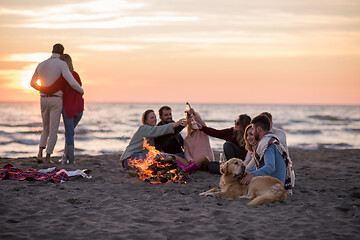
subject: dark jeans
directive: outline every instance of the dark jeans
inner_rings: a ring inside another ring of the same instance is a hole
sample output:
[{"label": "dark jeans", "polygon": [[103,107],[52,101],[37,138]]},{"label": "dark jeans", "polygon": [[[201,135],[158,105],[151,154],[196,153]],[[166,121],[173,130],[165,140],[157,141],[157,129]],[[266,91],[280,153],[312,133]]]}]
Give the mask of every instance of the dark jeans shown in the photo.
[{"label": "dark jeans", "polygon": [[209,162],[208,165],[209,172],[216,174],[220,174],[220,171],[219,162]]},{"label": "dark jeans", "polygon": [[228,141],[224,143],[223,148],[226,159],[227,160],[228,160],[234,157],[239,158],[241,154],[242,150],[239,146],[231,142]]},{"label": "dark jeans", "polygon": [[[242,149],[237,145],[229,141],[228,141],[224,143],[223,148],[226,160],[228,160],[234,157],[239,158],[242,152]],[[209,162],[208,166],[209,172],[217,174],[221,174],[220,171],[220,167],[219,162]],[[221,161],[224,159],[218,159]]]}]

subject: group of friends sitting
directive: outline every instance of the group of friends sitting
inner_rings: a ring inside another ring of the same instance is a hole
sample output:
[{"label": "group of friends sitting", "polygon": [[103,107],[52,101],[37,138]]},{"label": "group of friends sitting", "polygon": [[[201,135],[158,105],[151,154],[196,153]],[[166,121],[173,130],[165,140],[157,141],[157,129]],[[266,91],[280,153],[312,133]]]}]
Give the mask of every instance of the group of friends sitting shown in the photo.
[{"label": "group of friends sitting", "polygon": [[[127,170],[132,169],[129,164],[129,160],[135,159],[145,159],[147,156],[147,149],[143,149],[144,137],[149,145],[153,146],[164,155],[170,155],[175,158],[179,167],[185,172],[192,172],[199,170],[220,174],[220,165],[222,160],[226,161],[235,158],[242,159],[246,165],[247,171],[245,176],[241,181],[242,184],[248,184],[255,176],[271,176],[280,180],[284,185],[286,189],[290,191],[294,186],[295,177],[287,146],[285,132],[279,129],[273,127],[272,119],[272,115],[265,111],[252,119],[246,114],[239,115],[233,127],[219,130],[207,126],[200,114],[192,108],[188,109],[187,116],[175,122],[172,117],[172,109],[168,106],[164,106],[159,109],[159,115],[160,121],[157,125],[157,120],[155,112],[151,109],[144,112],[141,119],[142,124],[135,133],[127,146],[120,159],[123,167]],[[215,159],[213,150],[211,148],[209,136],[225,140],[223,147],[224,160],[221,156],[220,162]],[[187,131],[185,140],[180,133],[187,125]]]}]

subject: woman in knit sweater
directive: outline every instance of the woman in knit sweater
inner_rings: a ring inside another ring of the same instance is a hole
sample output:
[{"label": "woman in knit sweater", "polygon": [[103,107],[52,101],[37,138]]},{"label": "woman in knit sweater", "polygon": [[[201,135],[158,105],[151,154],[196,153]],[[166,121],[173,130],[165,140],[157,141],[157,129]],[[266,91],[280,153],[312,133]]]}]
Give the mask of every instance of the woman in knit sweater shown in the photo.
[{"label": "woman in knit sweater", "polygon": [[179,121],[159,126],[156,126],[156,116],[153,110],[148,110],[143,113],[141,120],[142,124],[135,133],[130,141],[129,145],[126,148],[120,159],[124,168],[129,169],[128,160],[135,158],[146,158],[147,151],[143,150],[143,143],[145,138],[149,145],[154,146],[154,138],[167,134],[174,133],[174,128],[180,125],[186,126],[186,119],[180,119]]}]

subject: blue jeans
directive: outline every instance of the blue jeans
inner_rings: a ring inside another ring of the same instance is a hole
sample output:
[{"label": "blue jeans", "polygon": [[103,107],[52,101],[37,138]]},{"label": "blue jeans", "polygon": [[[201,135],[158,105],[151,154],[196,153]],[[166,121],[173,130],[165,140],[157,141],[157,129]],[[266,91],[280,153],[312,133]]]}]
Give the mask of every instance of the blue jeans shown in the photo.
[{"label": "blue jeans", "polygon": [[65,141],[66,145],[74,145],[74,134],[75,134],[74,130],[77,125],[81,119],[83,114],[83,112],[78,113],[78,114],[73,117],[69,118],[67,118],[66,113],[64,107],[62,111],[64,125],[65,129]]}]

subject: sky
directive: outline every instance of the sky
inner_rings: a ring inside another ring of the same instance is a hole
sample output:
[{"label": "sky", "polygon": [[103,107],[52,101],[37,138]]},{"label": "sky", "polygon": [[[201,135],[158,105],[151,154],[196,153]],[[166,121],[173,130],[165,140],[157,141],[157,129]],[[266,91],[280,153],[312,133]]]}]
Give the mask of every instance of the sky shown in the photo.
[{"label": "sky", "polygon": [[85,93],[85,102],[170,102],[257,104],[293,104],[360,105],[360,0],[270,0],[266,1],[222,0],[84,0],[71,1],[51,0],[0,0],[0,101],[39,101],[39,93],[30,87],[29,83],[38,63],[50,57],[53,44],[62,42],[66,52],[72,56],[75,69],[80,75]]}]

